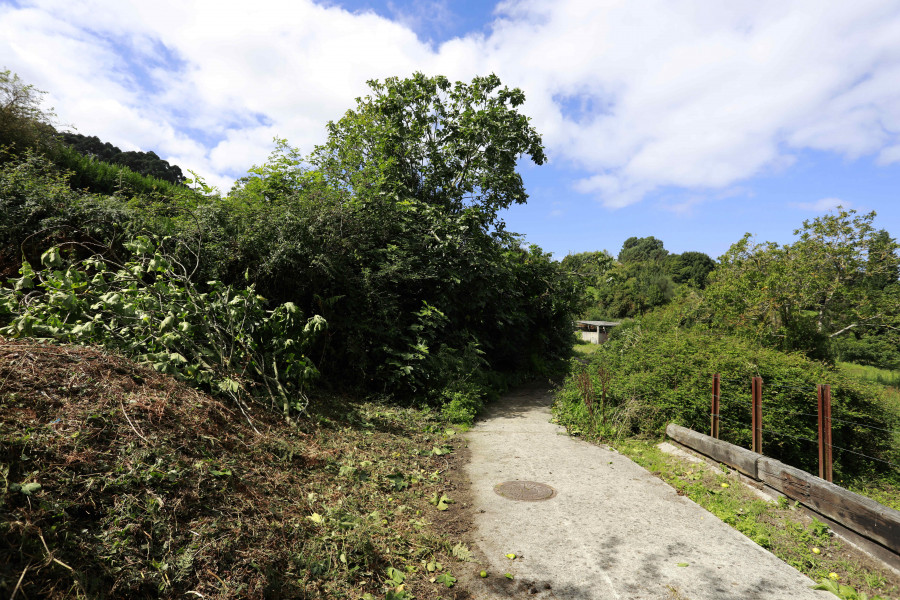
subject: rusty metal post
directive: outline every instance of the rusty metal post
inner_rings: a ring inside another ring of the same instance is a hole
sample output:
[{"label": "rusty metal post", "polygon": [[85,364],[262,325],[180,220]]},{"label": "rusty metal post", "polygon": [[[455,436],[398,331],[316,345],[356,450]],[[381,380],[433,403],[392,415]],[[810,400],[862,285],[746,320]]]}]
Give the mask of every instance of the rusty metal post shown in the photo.
[{"label": "rusty metal post", "polygon": [[762,384],[763,382],[761,377],[754,377],[751,383],[752,401],[751,410],[752,416],[751,420],[752,430],[752,451],[762,454],[762,411],[761,407],[762,399]]},{"label": "rusty metal post", "polygon": [[827,481],[832,482],[833,478],[832,465],[832,432],[831,409],[831,392],[830,385],[825,384],[823,388],[824,427],[825,441],[824,447],[825,479]]},{"label": "rusty metal post", "polygon": [[820,384],[817,387],[817,398],[818,430],[818,455],[819,477],[825,480],[824,447],[825,440],[824,433],[824,425],[825,421],[824,414],[824,386]]},{"label": "rusty metal post", "polygon": [[711,437],[718,439],[720,437],[719,428],[720,393],[720,375],[717,373],[713,375],[712,392],[711,430]]}]

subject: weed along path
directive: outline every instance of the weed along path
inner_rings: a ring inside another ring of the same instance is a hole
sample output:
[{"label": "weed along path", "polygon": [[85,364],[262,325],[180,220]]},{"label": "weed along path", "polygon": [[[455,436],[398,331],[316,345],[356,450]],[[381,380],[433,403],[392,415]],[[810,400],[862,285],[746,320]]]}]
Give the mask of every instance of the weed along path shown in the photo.
[{"label": "weed along path", "polygon": [[[567,436],[563,428],[550,423],[551,394],[544,388],[525,388],[504,396],[466,436],[471,456],[466,472],[472,484],[472,504],[475,514],[474,546],[482,554],[488,577],[470,582],[474,598],[531,597],[569,599],[684,599],[787,599],[794,600],[835,598],[828,592],[810,590],[814,582],[727,525],[621,454]],[[522,483],[498,489],[507,496],[528,496],[532,500],[515,500],[499,495],[496,485],[516,481],[543,484],[553,489]]]}]

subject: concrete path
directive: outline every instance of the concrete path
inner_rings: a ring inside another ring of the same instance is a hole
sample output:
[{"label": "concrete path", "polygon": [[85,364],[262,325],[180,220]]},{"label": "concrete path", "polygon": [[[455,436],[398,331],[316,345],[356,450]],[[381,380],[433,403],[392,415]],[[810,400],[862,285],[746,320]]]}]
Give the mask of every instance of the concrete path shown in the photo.
[{"label": "concrete path", "polygon": [[[473,582],[475,598],[520,597],[574,599],[682,599],[813,599],[826,600],[834,595],[810,589],[814,582],[725,524],[622,455],[566,436],[564,429],[550,423],[551,394],[544,388],[521,389],[504,397],[467,435],[471,458],[466,471],[471,481],[475,513],[475,544],[489,564],[490,577]],[[554,498],[538,502],[512,501],[495,494],[494,485],[511,480],[537,481],[551,486],[558,492]],[[518,556],[513,561],[504,556],[511,552]]]}]

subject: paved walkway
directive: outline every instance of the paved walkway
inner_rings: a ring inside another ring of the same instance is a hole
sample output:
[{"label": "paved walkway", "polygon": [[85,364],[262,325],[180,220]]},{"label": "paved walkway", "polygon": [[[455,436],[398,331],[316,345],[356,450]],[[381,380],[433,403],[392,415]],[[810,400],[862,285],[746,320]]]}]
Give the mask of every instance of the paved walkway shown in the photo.
[{"label": "paved walkway", "polygon": [[[473,591],[478,598],[529,597],[533,598],[651,600],[754,599],[829,600],[831,593],[811,590],[814,582],[725,524],[622,455],[566,436],[563,428],[549,423],[551,396],[544,388],[531,388],[508,394],[467,435],[471,458],[466,471],[472,482],[476,545],[488,561],[490,577],[475,582]],[[494,485],[511,480],[534,481],[550,485],[558,492],[554,498],[538,502],[511,501],[494,493]],[[515,552],[515,561],[504,557]]]}]

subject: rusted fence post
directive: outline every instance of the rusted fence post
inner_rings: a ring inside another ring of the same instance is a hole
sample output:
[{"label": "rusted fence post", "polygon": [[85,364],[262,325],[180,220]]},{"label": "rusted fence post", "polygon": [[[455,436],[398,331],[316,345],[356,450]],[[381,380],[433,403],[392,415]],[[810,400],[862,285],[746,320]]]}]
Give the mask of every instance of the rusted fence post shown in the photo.
[{"label": "rusted fence post", "polygon": [[832,468],[832,440],[831,411],[831,394],[830,385],[817,385],[818,401],[818,426],[819,456],[819,477],[827,481],[831,482],[833,477]]},{"label": "rusted fence post", "polygon": [[762,410],[761,406],[762,400],[762,385],[763,381],[761,377],[753,377],[751,382],[752,402],[751,408],[752,434],[752,451],[762,454]]},{"label": "rusted fence post", "polygon": [[711,438],[720,439],[719,422],[720,398],[720,374],[717,373],[713,375],[712,392],[711,428]]}]

